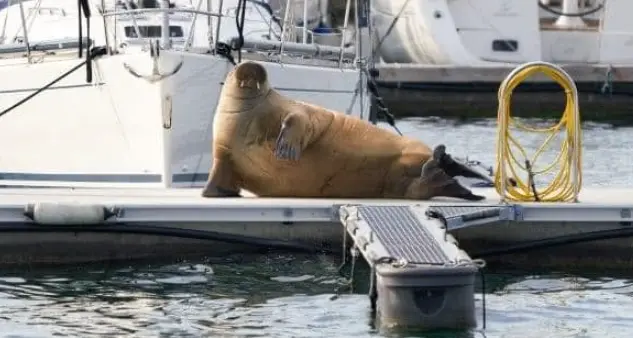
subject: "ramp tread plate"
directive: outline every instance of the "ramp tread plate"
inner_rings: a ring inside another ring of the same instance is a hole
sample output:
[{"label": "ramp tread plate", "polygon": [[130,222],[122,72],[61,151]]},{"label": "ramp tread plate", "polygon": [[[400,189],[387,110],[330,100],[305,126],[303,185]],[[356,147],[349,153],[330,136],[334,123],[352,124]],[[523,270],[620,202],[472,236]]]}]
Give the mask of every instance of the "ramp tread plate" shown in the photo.
[{"label": "ramp tread plate", "polygon": [[446,218],[452,218],[466,216],[475,214],[490,215],[487,217],[494,217],[499,215],[503,207],[497,206],[486,205],[482,206],[430,206],[427,210],[439,213]]},{"label": "ramp tread plate", "polygon": [[435,238],[416,216],[410,208],[406,206],[363,206],[358,208],[359,215],[369,226],[376,236],[378,240],[386,249],[389,256],[396,259],[404,259],[408,262],[422,264],[442,264],[451,263],[449,258]]}]

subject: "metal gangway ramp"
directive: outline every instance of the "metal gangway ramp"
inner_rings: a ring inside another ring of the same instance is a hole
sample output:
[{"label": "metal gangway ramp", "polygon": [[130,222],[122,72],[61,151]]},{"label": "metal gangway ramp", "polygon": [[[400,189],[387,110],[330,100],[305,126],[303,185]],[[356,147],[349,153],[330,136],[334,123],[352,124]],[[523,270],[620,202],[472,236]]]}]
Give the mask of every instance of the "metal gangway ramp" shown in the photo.
[{"label": "metal gangway ramp", "polygon": [[348,205],[339,207],[339,216],[347,234],[353,239],[355,246],[369,264],[375,277],[376,309],[381,325],[432,329],[451,328],[449,329],[476,327],[474,285],[479,264],[471,259],[467,253],[459,248],[456,239],[447,232],[449,223],[454,226],[472,222],[491,221],[504,218],[503,207],[498,205],[446,206],[421,204],[413,206],[370,206]]}]

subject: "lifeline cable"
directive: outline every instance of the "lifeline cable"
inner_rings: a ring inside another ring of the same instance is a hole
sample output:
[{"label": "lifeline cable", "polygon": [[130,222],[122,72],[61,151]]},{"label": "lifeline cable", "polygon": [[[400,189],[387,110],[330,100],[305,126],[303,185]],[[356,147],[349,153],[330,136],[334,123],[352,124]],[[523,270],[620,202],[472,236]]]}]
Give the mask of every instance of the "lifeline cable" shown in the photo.
[{"label": "lifeline cable", "polygon": [[66,72],[56,78],[42,87],[30,94],[11,106],[1,111],[0,112],[0,117],[4,116],[16,108],[27,102],[33,98],[51,87],[74,72],[87,64],[89,59],[91,61],[95,58],[99,56],[107,54],[107,49],[104,47],[94,47],[90,49],[89,55],[91,53],[90,57],[73,67]]},{"label": "lifeline cable", "polygon": [[[495,174],[495,188],[503,200],[523,201],[564,202],[577,201],[582,183],[582,177],[581,158],[582,150],[580,116],[578,104],[578,93],[573,79],[561,68],[550,63],[538,61],[524,64],[512,71],[501,84],[498,94],[499,105],[498,112],[497,158]],[[546,128],[539,128],[529,127],[512,118],[510,108],[512,92],[523,80],[538,72],[542,72],[553,79],[564,88],[567,100],[564,112],[557,124]],[[513,136],[510,132],[510,126],[523,131],[548,134],[547,138],[537,150],[530,160],[525,150]],[[556,135],[561,133],[564,128],[565,137],[559,153],[553,162],[541,170],[534,171],[536,161]],[[558,163],[560,169],[548,186],[538,191],[531,183],[536,175],[553,172]],[[529,182],[524,182],[517,173],[519,168],[528,174]],[[507,184],[507,177],[513,177],[518,183],[514,186]],[[518,159],[512,148],[518,150],[523,158],[525,165]]]}]

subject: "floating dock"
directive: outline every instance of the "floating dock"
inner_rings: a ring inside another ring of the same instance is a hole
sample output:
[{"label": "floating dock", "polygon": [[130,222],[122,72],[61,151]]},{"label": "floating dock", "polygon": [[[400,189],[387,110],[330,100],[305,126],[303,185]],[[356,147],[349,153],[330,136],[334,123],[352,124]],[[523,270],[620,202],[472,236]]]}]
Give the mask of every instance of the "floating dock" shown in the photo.
[{"label": "floating dock", "polygon": [[[390,327],[471,327],[476,325],[474,314],[474,280],[478,267],[472,258],[488,258],[566,244],[566,255],[552,254],[550,249],[538,252],[541,257],[526,262],[542,268],[558,263],[581,265],[632,267],[630,249],[633,245],[633,189],[583,188],[577,203],[502,203],[493,188],[473,188],[474,193],[486,196],[485,200],[475,203],[440,198],[427,201],[266,198],[251,197],[206,199],[199,196],[199,189],[5,188],[0,198],[0,259],[2,265],[64,264],[147,258],[175,258],[233,253],[272,248],[317,252],[321,250],[340,251],[346,232],[375,272],[376,306],[381,324]],[[511,259],[515,265],[527,263]]]},{"label": "floating dock", "polygon": [[[375,78],[379,93],[392,114],[397,117],[425,117],[429,116],[463,118],[495,118],[498,104],[497,92],[502,81],[517,66],[513,64],[469,67],[445,65],[393,64],[378,64],[375,68],[378,74]],[[562,65],[563,69],[575,80],[579,93],[579,102],[583,109],[583,119],[588,120],[619,123],[633,123],[633,109],[629,103],[633,94],[633,65]],[[530,79],[525,80],[517,90],[512,103],[513,114],[520,117],[559,118],[565,102],[562,88],[550,79],[539,74]]]},{"label": "floating dock", "polygon": [[[599,188],[583,188],[578,203],[502,203],[493,188],[472,188],[473,192],[488,197],[483,201],[475,203],[440,198],[427,201],[265,198],[250,197],[209,199],[199,197],[199,189],[123,188],[3,188],[0,197],[0,231],[5,233],[0,237],[0,264],[72,263],[105,260],[176,257],[183,255],[214,255],[245,250],[254,246],[339,251],[342,243],[339,207],[350,205],[377,206],[420,206],[429,208],[445,219],[448,231],[459,240],[460,246],[475,258],[486,251],[508,249],[531,241],[537,246],[539,241],[598,233],[610,240],[571,239],[559,254],[551,255],[549,249],[539,254],[540,260],[522,262],[542,267],[566,265],[602,267],[632,267],[633,261],[630,252],[633,242],[627,233],[633,233],[633,189]],[[483,206],[490,217],[473,219]],[[213,234],[228,234],[236,237],[214,239]]]}]

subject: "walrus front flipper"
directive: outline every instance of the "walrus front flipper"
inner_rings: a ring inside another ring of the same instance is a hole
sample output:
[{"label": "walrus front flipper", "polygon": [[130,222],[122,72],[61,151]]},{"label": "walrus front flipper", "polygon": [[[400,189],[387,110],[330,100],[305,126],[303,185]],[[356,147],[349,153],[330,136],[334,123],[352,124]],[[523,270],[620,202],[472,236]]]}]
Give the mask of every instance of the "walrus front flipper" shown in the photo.
[{"label": "walrus front flipper", "polygon": [[485,197],[473,194],[471,190],[461,185],[458,181],[447,174],[440,166],[441,151],[434,151],[433,158],[429,159],[423,166],[420,178],[420,185],[419,189],[420,195],[420,199],[429,199],[433,197],[450,197],[473,201],[477,201],[485,199]]},{"label": "walrus front flipper", "polygon": [[306,115],[299,112],[293,112],[286,116],[282,123],[281,129],[276,141],[275,150],[275,155],[278,159],[287,160],[298,160],[305,145],[306,130],[305,126],[308,118]]},{"label": "walrus front flipper", "polygon": [[203,189],[202,193],[202,197],[210,198],[211,197],[240,197],[242,196],[238,192],[231,190],[225,189],[208,182]]},{"label": "walrus front flipper", "polygon": [[230,158],[227,156],[222,156],[219,158],[215,158],[207,181],[202,191],[202,197],[210,198],[213,197],[242,197],[239,193],[239,188],[236,183],[236,176],[231,165]]}]

